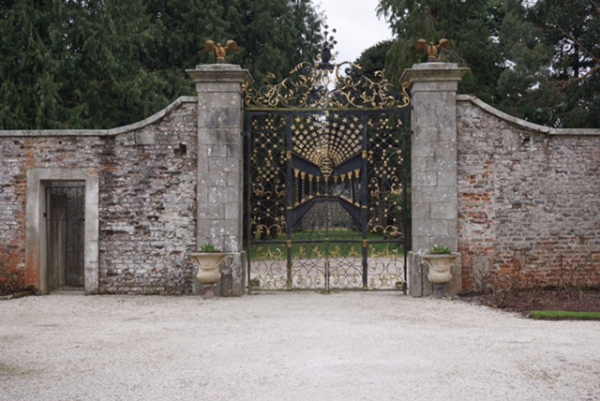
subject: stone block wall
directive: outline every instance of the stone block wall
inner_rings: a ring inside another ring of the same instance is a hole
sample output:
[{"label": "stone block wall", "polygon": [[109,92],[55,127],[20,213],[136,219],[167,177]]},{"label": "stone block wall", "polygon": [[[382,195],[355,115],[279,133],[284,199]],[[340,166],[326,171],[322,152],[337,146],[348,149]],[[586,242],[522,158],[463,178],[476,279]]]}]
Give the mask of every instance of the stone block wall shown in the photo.
[{"label": "stone block wall", "polygon": [[193,270],[186,253],[196,250],[197,121],[198,116],[196,98],[181,98],[165,110],[139,123],[111,130],[75,131],[0,131],[0,241],[0,283],[17,288],[25,286],[24,277],[27,189],[27,171],[36,168],[92,169],[98,173],[100,184],[98,215],[99,222],[98,293],[155,294],[186,294],[192,292]]},{"label": "stone block wall", "polygon": [[193,276],[191,266],[186,259],[188,253],[196,250],[196,164],[197,144],[195,104],[188,103],[164,117],[160,123],[151,125],[141,130],[103,138],[98,149],[101,168],[100,182],[99,293],[182,294],[190,293]]},{"label": "stone block wall", "polygon": [[533,125],[504,114],[469,96],[459,96],[457,104],[458,192],[458,249],[462,254],[463,291],[476,290],[492,272],[506,276],[517,275],[519,269],[534,282],[557,285],[565,274],[571,274],[570,269],[596,271],[591,275],[597,280],[600,274],[600,130],[561,130]]}]

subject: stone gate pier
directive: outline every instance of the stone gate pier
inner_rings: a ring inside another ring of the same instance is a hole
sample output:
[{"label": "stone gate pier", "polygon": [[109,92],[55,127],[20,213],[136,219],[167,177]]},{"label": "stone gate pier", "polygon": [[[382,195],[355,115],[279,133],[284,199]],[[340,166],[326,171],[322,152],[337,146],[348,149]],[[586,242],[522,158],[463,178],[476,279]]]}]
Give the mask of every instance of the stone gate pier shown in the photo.
[{"label": "stone gate pier", "polygon": [[[425,268],[420,256],[435,246],[444,246],[450,248],[453,252],[457,252],[457,144],[456,99],[457,86],[462,77],[468,70],[452,63],[430,62],[416,65],[404,72],[402,80],[411,92],[413,137],[411,150],[412,250],[409,254],[408,287],[410,295],[418,297],[431,295],[434,287],[427,281]],[[461,286],[460,258],[453,272],[453,280],[450,284],[449,292],[453,294],[460,292]]]},{"label": "stone gate pier", "polygon": [[[236,65],[222,64],[198,65],[194,70],[186,71],[195,83],[198,94],[198,112],[197,205],[196,239],[198,248],[208,243],[229,254],[222,268],[222,278],[215,293],[225,296],[241,296],[245,292],[246,266],[243,248],[243,110],[242,83],[251,80],[249,72]],[[200,283],[194,279],[193,293],[197,294],[202,291]]]}]

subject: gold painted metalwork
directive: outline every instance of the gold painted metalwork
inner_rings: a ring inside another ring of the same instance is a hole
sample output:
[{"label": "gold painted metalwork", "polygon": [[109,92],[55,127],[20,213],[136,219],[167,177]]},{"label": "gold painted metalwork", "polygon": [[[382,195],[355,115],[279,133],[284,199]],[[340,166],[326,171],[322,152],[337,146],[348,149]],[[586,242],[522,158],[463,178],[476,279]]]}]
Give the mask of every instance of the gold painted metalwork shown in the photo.
[{"label": "gold painted metalwork", "polygon": [[278,83],[270,75],[266,87],[256,90],[246,86],[244,92],[250,134],[249,207],[250,278],[253,289],[267,290],[272,289],[395,289],[404,280],[403,233],[404,209],[403,152],[405,129],[402,122],[410,99],[403,88],[392,95],[391,86],[380,78],[372,81],[342,75],[338,66],[330,70],[304,63],[293,70],[291,76]]},{"label": "gold painted metalwork", "polygon": [[410,104],[410,99],[405,87],[402,87],[399,96],[391,83],[386,79],[383,71],[376,71],[374,80],[350,72],[362,70],[359,65],[349,62],[332,65],[332,70],[319,68],[319,64],[313,64],[304,61],[290,71],[290,76],[277,83],[276,78],[272,73],[267,74],[264,86],[258,89],[251,87],[249,82],[243,85],[245,107],[252,109],[273,108],[329,109],[368,108],[378,109],[389,108],[404,108]]},{"label": "gold painted metalwork", "polygon": [[233,52],[235,51],[239,51],[240,49],[237,43],[233,40],[227,40],[225,48],[219,43],[215,44],[215,42],[211,40],[207,40],[204,45],[204,52],[208,53],[210,52],[214,52],[216,57],[217,63],[224,63],[227,53]]},{"label": "gold painted metalwork", "polygon": [[361,258],[362,256],[362,254],[358,252],[358,250],[354,247],[353,246],[350,250],[350,251],[347,256],[347,257],[351,259],[354,258]]},{"label": "gold painted metalwork", "polygon": [[[295,123],[291,126],[293,134],[293,152],[319,167],[323,178],[328,181],[332,175],[335,168],[361,150],[362,136],[362,125],[359,118],[355,116],[349,117],[343,117],[339,114],[326,112],[322,114],[310,114],[295,119]],[[349,132],[347,128],[351,125],[356,128],[358,132]],[[338,176],[333,176],[335,181]]]},{"label": "gold painted metalwork", "polygon": [[282,261],[285,259],[285,255],[283,251],[279,247],[270,245],[264,247],[262,246],[258,247],[255,252],[255,260],[261,260]]},{"label": "gold painted metalwork", "polygon": [[436,61],[441,50],[450,48],[450,42],[446,39],[441,39],[438,45],[434,45],[433,42],[427,43],[426,39],[418,39],[416,46],[416,51],[421,51],[426,50],[428,54],[428,61]]}]

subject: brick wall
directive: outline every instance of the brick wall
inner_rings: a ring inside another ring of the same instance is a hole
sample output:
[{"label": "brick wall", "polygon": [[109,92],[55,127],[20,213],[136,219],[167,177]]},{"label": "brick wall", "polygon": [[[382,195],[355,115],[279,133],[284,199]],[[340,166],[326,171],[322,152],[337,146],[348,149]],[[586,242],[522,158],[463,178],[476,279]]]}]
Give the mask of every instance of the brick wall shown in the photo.
[{"label": "brick wall", "polygon": [[18,266],[25,261],[25,220],[26,200],[25,196],[26,190],[26,167],[29,154],[24,152],[27,148],[25,141],[11,138],[1,138],[0,143],[0,292],[24,288],[24,270]]},{"label": "brick wall", "polygon": [[[196,98],[187,98],[176,102],[164,111],[137,124],[112,130],[86,131],[0,131],[0,287],[17,288],[25,286],[25,258],[27,171],[33,168],[63,168],[94,169],[99,173],[99,293],[188,294],[193,291],[193,269],[186,255],[196,249],[197,128],[198,124]],[[499,112],[470,96],[459,96],[457,101],[458,195],[458,249],[462,254],[463,291],[477,289],[483,278],[497,272],[509,276],[521,268],[529,272],[535,281],[551,285],[559,284],[566,273],[594,268],[596,281],[600,274],[600,130],[556,130],[532,125]]]},{"label": "brick wall", "polygon": [[0,281],[13,287],[22,287],[25,281],[16,266],[25,261],[25,235],[26,175],[30,168],[95,168],[100,175],[99,293],[183,294],[192,292],[192,268],[185,254],[196,249],[195,220],[196,207],[195,202],[197,174],[197,115],[195,99],[185,99],[175,103],[169,108],[143,122],[113,130],[85,131],[30,131],[0,132],[0,264]]},{"label": "brick wall", "polygon": [[27,171],[38,163],[48,163],[49,153],[55,153],[57,164],[61,163],[72,164],[72,161],[65,160],[65,149],[72,145],[76,139],[70,138],[62,138],[48,148],[48,138],[8,137],[0,137],[0,291],[15,291],[25,287],[25,268],[20,268],[25,263],[25,242],[26,232],[25,228],[27,180]]},{"label": "brick wall", "polygon": [[[458,130],[458,241],[463,263],[463,291],[478,289],[482,279],[494,273],[517,276],[522,280],[527,276],[534,282],[556,285],[569,275],[578,280],[588,279],[584,275],[588,275],[597,282],[600,270],[600,130],[555,130],[526,123],[499,112],[470,96],[460,96],[457,106]],[[518,275],[517,269],[527,274]]]}]

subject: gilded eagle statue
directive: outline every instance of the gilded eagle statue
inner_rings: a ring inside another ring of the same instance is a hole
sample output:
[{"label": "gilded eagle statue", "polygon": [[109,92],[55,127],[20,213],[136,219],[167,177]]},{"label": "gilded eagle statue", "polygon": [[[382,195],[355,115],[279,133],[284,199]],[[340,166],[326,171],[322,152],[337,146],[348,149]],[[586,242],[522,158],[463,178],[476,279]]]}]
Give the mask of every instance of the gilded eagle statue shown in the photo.
[{"label": "gilded eagle statue", "polygon": [[238,44],[233,40],[228,40],[224,48],[220,43],[215,44],[213,40],[207,40],[204,45],[204,52],[214,52],[216,56],[217,63],[224,63],[226,55],[231,52],[240,50]]},{"label": "gilded eagle statue", "polygon": [[450,44],[449,40],[445,39],[441,39],[438,45],[434,45],[432,41],[428,44],[425,39],[418,39],[416,46],[416,51],[427,50],[428,56],[428,61],[433,61],[437,60],[439,52],[443,49],[450,49]]}]

